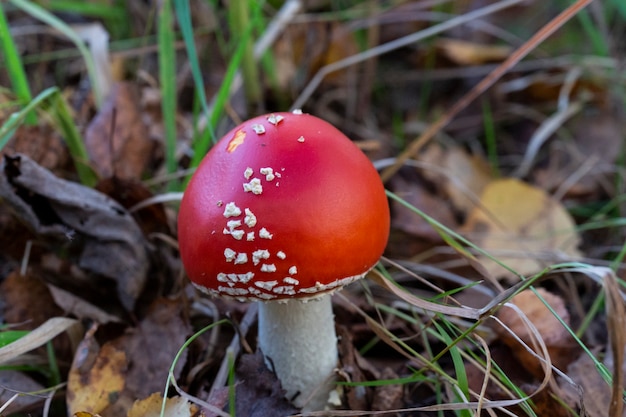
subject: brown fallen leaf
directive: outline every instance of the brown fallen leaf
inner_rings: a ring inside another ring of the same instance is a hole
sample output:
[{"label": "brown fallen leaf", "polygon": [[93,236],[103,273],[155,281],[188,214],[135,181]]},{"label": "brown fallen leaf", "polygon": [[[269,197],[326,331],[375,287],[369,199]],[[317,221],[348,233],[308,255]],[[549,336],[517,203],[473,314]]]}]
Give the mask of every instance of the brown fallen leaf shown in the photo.
[{"label": "brown fallen leaf", "polygon": [[592,360],[586,353],[582,353],[577,360],[570,364],[567,371],[567,375],[580,387],[575,393],[569,394],[573,397],[578,397],[582,392],[582,402],[584,406],[585,415],[589,417],[604,417],[609,416],[609,410],[612,395],[611,388],[602,377],[599,373],[595,364]]},{"label": "brown fallen leaf", "polygon": [[154,144],[147,133],[147,128],[143,120],[140,105],[140,96],[135,86],[129,83],[118,83],[113,85],[110,93],[99,112],[93,119],[86,130],[84,139],[86,148],[93,166],[102,178],[109,178],[114,176],[121,179],[131,180],[139,180],[151,161]]},{"label": "brown fallen leaf", "polygon": [[[509,301],[516,306],[536,328],[536,334],[531,331],[517,311],[505,306],[498,311],[497,316],[511,331],[507,330],[500,326],[496,326],[495,328],[501,339],[510,348],[522,367],[538,378],[543,378],[545,365],[518,342],[517,336],[523,341],[542,358],[543,354],[533,341],[535,336],[540,337],[545,344],[552,364],[561,370],[565,370],[576,354],[575,343],[570,334],[533,291],[529,290],[524,290]],[[562,298],[539,287],[537,292],[564,322],[569,326],[570,318],[569,313]]]},{"label": "brown fallen leaf", "polygon": [[60,172],[70,170],[70,157],[69,152],[60,134],[54,130],[52,126],[41,123],[35,126],[27,125],[21,125],[15,132],[14,136],[0,152],[0,156],[11,155],[18,153],[26,155],[43,167],[54,172]]},{"label": "brown fallen leaf", "polygon": [[0,196],[18,218],[40,237],[51,240],[54,246],[67,246],[76,240],[80,247],[79,266],[92,273],[106,277],[116,282],[119,299],[127,310],[133,310],[136,301],[143,289],[147,278],[148,264],[147,245],[141,231],[132,217],[123,207],[103,194],[85,186],[58,178],[49,171],[43,168],[26,156],[20,154],[13,156],[5,156],[0,164]]},{"label": "brown fallen leaf", "polygon": [[[578,259],[581,255],[577,248],[580,242],[573,219],[559,202],[552,199],[545,191],[518,180],[509,178],[494,181],[486,186],[480,198],[481,206],[472,209],[461,231],[469,236],[475,243],[519,274],[528,275],[538,272],[550,264]],[[511,281],[516,281],[517,277],[512,273],[485,256],[479,258],[490,275],[497,277],[504,277]]]},{"label": "brown fallen leaf", "polygon": [[35,328],[45,322],[48,318],[62,315],[62,311],[55,303],[45,283],[36,277],[29,274],[24,276],[17,272],[11,272],[0,284],[0,300],[2,300],[2,306],[3,318],[6,323],[18,324],[20,329],[30,330]]}]

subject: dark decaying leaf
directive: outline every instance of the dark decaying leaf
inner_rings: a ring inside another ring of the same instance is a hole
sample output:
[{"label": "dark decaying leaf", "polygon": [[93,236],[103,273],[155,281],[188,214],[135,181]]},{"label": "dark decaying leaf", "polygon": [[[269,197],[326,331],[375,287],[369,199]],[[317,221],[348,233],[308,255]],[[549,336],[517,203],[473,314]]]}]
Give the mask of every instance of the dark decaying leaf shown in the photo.
[{"label": "dark decaying leaf", "polygon": [[116,177],[122,179],[139,179],[150,162],[154,144],[147,133],[148,129],[143,121],[139,100],[139,93],[134,85],[126,83],[117,83],[113,87],[105,103],[89,125],[85,133],[85,144],[92,163],[102,178]]},{"label": "dark decaying leaf", "polygon": [[285,416],[298,413],[298,409],[294,407],[285,399],[283,390],[275,374],[268,369],[260,352],[254,354],[250,354],[242,355],[236,373],[239,382],[236,387],[236,416],[261,417],[268,417]]},{"label": "dark decaying leaf", "polygon": [[5,156],[0,166],[0,198],[8,204],[16,215],[37,234],[66,243],[75,236],[83,238],[84,242],[79,260],[79,266],[91,272],[114,280],[117,284],[119,298],[126,309],[132,310],[137,299],[144,287],[148,268],[148,257],[146,243],[141,231],[132,217],[123,207],[103,194],[85,186],[58,178],[26,156],[18,154],[14,156]]}]

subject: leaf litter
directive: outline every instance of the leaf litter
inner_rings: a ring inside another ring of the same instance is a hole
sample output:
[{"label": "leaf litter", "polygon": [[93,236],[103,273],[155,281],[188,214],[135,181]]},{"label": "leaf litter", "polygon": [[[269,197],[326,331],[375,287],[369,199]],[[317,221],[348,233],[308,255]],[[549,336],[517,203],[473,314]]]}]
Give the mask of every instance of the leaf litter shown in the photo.
[{"label": "leaf litter", "polygon": [[[529,397],[537,415],[567,416],[585,412],[592,417],[623,414],[620,400],[624,355],[622,264],[613,279],[593,280],[574,270],[595,251],[609,253],[622,244],[618,236],[592,235],[576,228],[583,220],[568,209],[620,196],[619,161],[623,113],[610,102],[611,91],[594,77],[583,75],[568,85],[565,79],[572,61],[529,58],[506,76],[496,73],[465,96],[461,96],[493,62],[505,62],[502,69],[521,56],[510,51],[523,40],[504,30],[498,43],[478,27],[454,27],[446,38],[404,47],[398,54],[381,55],[357,68],[360,45],[354,31],[368,30],[367,46],[373,48],[427,28],[419,2],[368,11],[363,20],[336,20],[312,10],[295,18],[273,48],[279,64],[270,103],[291,102],[316,74],[339,63],[347,65],[330,73],[311,95],[305,109],[337,123],[370,154],[404,161],[385,173],[388,188],[439,223],[433,223],[394,200],[392,237],[383,271],[374,271],[366,282],[350,288],[335,298],[341,358],[337,373],[342,386],[341,404],[333,415],[421,415],[438,410],[474,409],[488,415],[528,415]],[[247,307],[220,300],[202,305],[185,279],[175,251],[175,210],[155,203],[130,214],[129,209],[161,192],[158,180],[143,184],[144,177],[160,175],[163,145],[160,89],[146,71],[134,81],[114,84],[99,111],[83,88],[68,89],[92,166],[101,176],[96,190],[76,184],[68,152],[51,125],[21,126],[3,151],[0,180],[1,318],[12,329],[28,329],[32,332],[0,350],[5,360],[45,365],[50,361],[47,349],[55,350],[63,386],[55,397],[66,403],[67,416],[161,416],[163,389],[178,348],[208,321],[228,317],[231,324],[218,326],[189,344],[174,366],[177,391],[170,387],[164,416],[226,415],[233,394],[237,416],[280,416],[298,413],[283,397],[280,385],[255,349],[254,330],[241,332]],[[11,388],[25,393],[52,386],[52,367],[22,372],[0,368],[2,412],[40,412],[52,394],[12,396]],[[592,350],[618,380],[609,385],[598,371],[599,367],[565,329],[581,326],[599,288],[604,288],[606,310],[592,317],[600,342]],[[553,135],[536,147],[529,144],[546,118],[558,113],[560,96],[588,107],[551,126]],[[194,117],[185,106],[189,78],[181,71],[177,79],[182,106],[177,115],[179,140],[189,142]],[[492,109],[498,137],[496,153],[486,157],[485,108]],[[428,127],[421,139],[398,146],[416,120]],[[507,28],[517,13],[491,15],[482,23]],[[236,94],[228,111],[233,120],[246,117]],[[467,329],[469,333],[450,345],[438,338],[442,326],[454,337]],[[211,59],[207,78],[221,77],[224,70]],[[496,87],[481,105],[472,100],[489,85]],[[217,48],[201,36],[196,39],[217,57]],[[535,16],[541,13],[534,5],[515,8]],[[518,163],[528,159],[523,176],[515,176]],[[149,55],[138,65],[149,69],[155,57]],[[374,84],[377,76],[394,81],[382,87]],[[458,232],[463,239],[445,237],[445,228]],[[310,42],[314,47],[309,55],[297,55]],[[450,121],[442,139],[433,137]],[[242,353],[229,357],[234,342]],[[189,155],[178,155],[183,168]],[[522,391],[514,393],[507,378]],[[498,378],[497,364],[507,376]],[[463,367],[455,362],[459,350]]]}]

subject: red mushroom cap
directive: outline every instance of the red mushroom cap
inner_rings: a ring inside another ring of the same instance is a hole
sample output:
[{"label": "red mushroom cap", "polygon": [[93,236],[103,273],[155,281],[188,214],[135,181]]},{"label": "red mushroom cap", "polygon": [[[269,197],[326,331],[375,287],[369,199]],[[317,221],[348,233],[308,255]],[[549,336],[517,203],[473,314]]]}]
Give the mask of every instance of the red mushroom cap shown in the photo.
[{"label": "red mushroom cap", "polygon": [[193,284],[211,294],[241,299],[272,300],[313,297],[332,291],[363,276],[380,258],[388,240],[390,218],[387,200],[380,177],[366,156],[341,132],[321,119],[297,111],[293,113],[278,113],[256,117],[243,123],[224,136],[205,157],[190,181],[181,203],[178,222],[180,252],[184,266]]}]

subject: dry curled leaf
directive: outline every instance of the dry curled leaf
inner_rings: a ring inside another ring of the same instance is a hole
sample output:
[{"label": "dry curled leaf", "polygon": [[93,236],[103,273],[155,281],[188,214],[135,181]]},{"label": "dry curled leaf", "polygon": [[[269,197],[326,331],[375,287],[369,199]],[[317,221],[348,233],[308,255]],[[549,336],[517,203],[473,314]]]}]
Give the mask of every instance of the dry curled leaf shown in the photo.
[{"label": "dry curled leaf", "polygon": [[55,240],[56,245],[69,243],[79,236],[82,244],[79,260],[79,265],[86,270],[113,280],[117,283],[118,296],[123,305],[129,310],[133,309],[136,301],[143,289],[147,277],[148,263],[147,245],[140,229],[132,217],[122,206],[98,191],[57,177],[24,155],[16,155],[11,157],[5,156],[0,166],[0,196],[18,218],[39,236]]},{"label": "dry curled leaf", "polygon": [[[580,241],[572,218],[562,205],[540,189],[518,180],[509,178],[494,181],[486,186],[480,198],[481,206],[474,208],[470,213],[462,230],[480,247],[490,253],[500,261],[521,275],[535,274],[548,265],[553,263],[578,259],[581,255],[577,248]],[[504,277],[512,280],[516,278],[514,274],[485,256],[479,258],[491,276]]]}]

